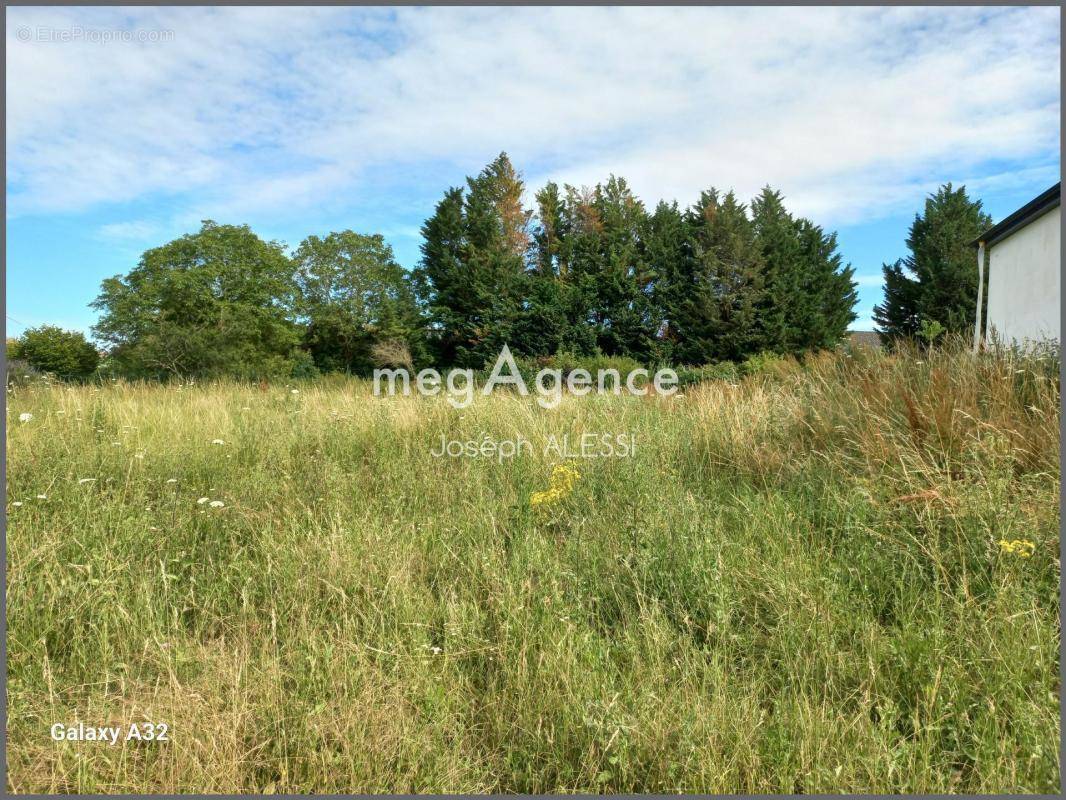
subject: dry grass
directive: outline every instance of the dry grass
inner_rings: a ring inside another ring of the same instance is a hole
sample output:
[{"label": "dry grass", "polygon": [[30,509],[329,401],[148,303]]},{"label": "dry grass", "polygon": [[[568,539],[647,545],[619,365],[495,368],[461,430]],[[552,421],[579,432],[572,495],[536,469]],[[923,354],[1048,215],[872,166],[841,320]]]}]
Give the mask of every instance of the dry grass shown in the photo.
[{"label": "dry grass", "polygon": [[[679,398],[568,398],[553,412],[501,393],[459,412],[438,399],[373,399],[367,383],[331,379],[296,387],[251,385],[28,387],[8,401],[8,789],[17,792],[179,792],[330,791],[1055,792],[1059,786],[1058,363],[948,352],[903,356],[861,351],[775,365],[738,385],[708,383]],[[546,489],[555,459],[538,450],[546,436],[586,431],[637,434],[634,458],[584,460],[572,491],[544,513],[530,507],[530,494]],[[50,723],[150,721],[170,723],[171,743],[121,746],[51,741]],[[528,437],[537,452],[509,461],[431,458],[442,434],[461,439]],[[1004,552],[999,541],[1033,541],[1031,558]]]}]

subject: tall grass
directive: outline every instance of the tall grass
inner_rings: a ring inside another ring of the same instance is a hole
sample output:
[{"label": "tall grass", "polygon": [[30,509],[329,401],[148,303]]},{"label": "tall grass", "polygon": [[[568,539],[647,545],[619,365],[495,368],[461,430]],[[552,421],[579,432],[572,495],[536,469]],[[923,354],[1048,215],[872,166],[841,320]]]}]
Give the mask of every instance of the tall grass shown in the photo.
[{"label": "tall grass", "polygon": [[[226,384],[19,388],[8,398],[8,788],[17,792],[273,791],[450,792],[1053,792],[1059,788],[1059,382],[1057,361],[939,352],[898,356],[862,351],[771,365],[737,383],[710,381],[673,398],[571,397],[549,412],[530,399],[499,393],[458,411],[439,398],[374,398],[366,382],[330,380],[294,387]],[[571,490],[534,509],[529,497],[547,489],[557,459],[539,450],[548,434],[635,433],[634,457],[580,460]],[[79,721],[93,725],[168,722],[170,743],[116,745],[51,741],[49,725]],[[443,435],[458,439],[527,437],[535,451],[510,461],[430,457]],[[1029,558],[999,542],[1032,541]]]}]

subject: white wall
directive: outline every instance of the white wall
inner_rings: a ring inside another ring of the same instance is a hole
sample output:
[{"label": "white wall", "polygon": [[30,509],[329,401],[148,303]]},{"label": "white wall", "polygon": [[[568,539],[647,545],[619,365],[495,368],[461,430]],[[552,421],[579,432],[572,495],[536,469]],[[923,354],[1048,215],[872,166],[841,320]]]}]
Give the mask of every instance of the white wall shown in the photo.
[{"label": "white wall", "polygon": [[1060,338],[1060,231],[1061,207],[1056,207],[993,246],[990,253],[987,315],[989,340],[994,330],[1002,344],[1018,344]]}]

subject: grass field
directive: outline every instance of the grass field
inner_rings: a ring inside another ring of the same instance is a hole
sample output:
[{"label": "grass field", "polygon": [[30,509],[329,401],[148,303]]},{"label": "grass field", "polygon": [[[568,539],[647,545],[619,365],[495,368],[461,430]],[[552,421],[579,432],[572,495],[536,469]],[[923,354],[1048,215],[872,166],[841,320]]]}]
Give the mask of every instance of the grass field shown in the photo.
[{"label": "grass field", "polygon": [[[8,789],[18,792],[206,791],[571,792],[946,792],[1057,791],[1059,786],[1059,364],[947,353],[902,357],[863,352],[773,366],[739,383],[705,383],[673,398],[571,397],[549,412],[530,399],[497,393],[460,412],[440,398],[373,398],[367,382],[330,380],[294,387],[224,384],[25,387],[8,396]],[[634,456],[567,461],[579,476],[551,475],[560,459],[539,449],[549,434],[635,433]],[[51,724],[167,723],[170,742],[54,742]],[[442,436],[464,439],[527,437],[535,451],[510,460],[430,457]]]}]

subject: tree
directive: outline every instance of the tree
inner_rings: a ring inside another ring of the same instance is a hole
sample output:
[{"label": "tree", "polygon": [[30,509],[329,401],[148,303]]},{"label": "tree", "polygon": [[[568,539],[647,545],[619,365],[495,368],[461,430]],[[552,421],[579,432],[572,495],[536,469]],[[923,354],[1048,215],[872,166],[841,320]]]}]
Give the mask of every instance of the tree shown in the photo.
[{"label": "tree", "polygon": [[948,182],[926,200],[923,213],[916,215],[907,240],[910,255],[891,265],[883,265],[885,284],[885,300],[874,309],[874,318],[881,332],[890,340],[916,336],[923,323],[938,323],[946,332],[970,332],[975,324],[978,275],[970,243],[991,225],[991,218],[983,212],[981,201],[968,198],[964,185],[955,190]]},{"label": "tree", "polygon": [[311,236],[304,240],[294,254],[296,294],[295,307],[297,313],[306,323],[304,346],[311,354],[317,367],[323,371],[338,370],[363,375],[370,374],[377,361],[374,349],[386,343],[405,346],[418,364],[425,361],[423,327],[410,277],[395,260],[392,249],[380,235],[366,236],[346,230],[323,237]]},{"label": "tree", "polygon": [[85,379],[93,373],[99,362],[99,355],[96,348],[80,332],[64,330],[51,324],[26,330],[9,351],[9,358],[22,360],[41,372],[51,373],[65,380]]},{"label": "tree", "polygon": [[658,329],[657,354],[660,360],[671,361],[679,344],[677,313],[686,298],[688,283],[687,270],[692,251],[692,244],[684,215],[675,202],[670,204],[660,201],[655,210],[648,218],[642,238],[642,252],[645,268],[651,280],[651,302],[654,309]]},{"label": "tree", "polygon": [[464,260],[464,248],[463,189],[452,186],[437,205],[433,214],[422,226],[421,263],[415,276],[430,321],[432,341],[435,346],[437,363],[448,365],[456,363],[460,347],[465,341],[464,327],[474,311],[467,304],[468,290]]},{"label": "tree", "polygon": [[145,252],[136,268],[123,277],[117,276],[103,281],[101,292],[92,305],[103,314],[94,331],[97,338],[110,344],[117,369],[131,376],[236,376],[249,378],[285,374],[291,369],[294,350],[300,333],[289,317],[293,300],[292,265],[281,243],[263,241],[246,226],[221,225],[206,220],[199,231]]},{"label": "tree", "polygon": [[531,244],[531,269],[527,277],[525,303],[514,338],[513,349],[526,355],[541,356],[564,352],[586,354],[596,350],[595,334],[587,322],[587,313],[581,292],[573,280],[574,276],[569,266],[572,223],[566,198],[557,185],[551,182],[535,194],[537,209]]},{"label": "tree", "polygon": [[654,276],[654,266],[642,257],[642,237],[647,226],[647,214],[642,202],[635,197],[624,179],[611,175],[606,183],[596,187],[595,204],[599,219],[599,256],[596,273],[588,275],[595,280],[594,314],[597,324],[597,342],[600,350],[609,355],[627,355],[641,361],[650,361],[656,350],[655,344],[660,325],[651,303],[651,293]]},{"label": "tree", "polygon": [[836,251],[836,234],[827,234],[818,226],[804,218],[795,218],[785,209],[781,194],[766,186],[752,204],[752,221],[764,261],[764,291],[758,307],[761,348],[781,353],[795,353],[834,346],[842,339],[855,316],[853,309],[857,295],[851,266],[842,267],[841,258]]},{"label": "tree", "polygon": [[677,358],[682,362],[696,364],[722,360],[740,360],[757,351],[760,345],[757,311],[763,292],[763,257],[744,206],[738,203],[732,191],[721,199],[715,189],[702,193],[699,201],[686,215],[691,250],[678,284],[671,293],[681,301],[674,313],[673,325],[678,339]]},{"label": "tree", "polygon": [[443,364],[477,368],[494,359],[503,345],[513,340],[524,307],[527,288],[526,260],[529,243],[530,213],[521,207],[523,184],[506,154],[502,153],[475,177],[467,179],[467,189],[451,188],[438,205],[433,216],[423,225],[422,261],[419,278],[425,289],[425,301],[430,317],[439,357]]}]

